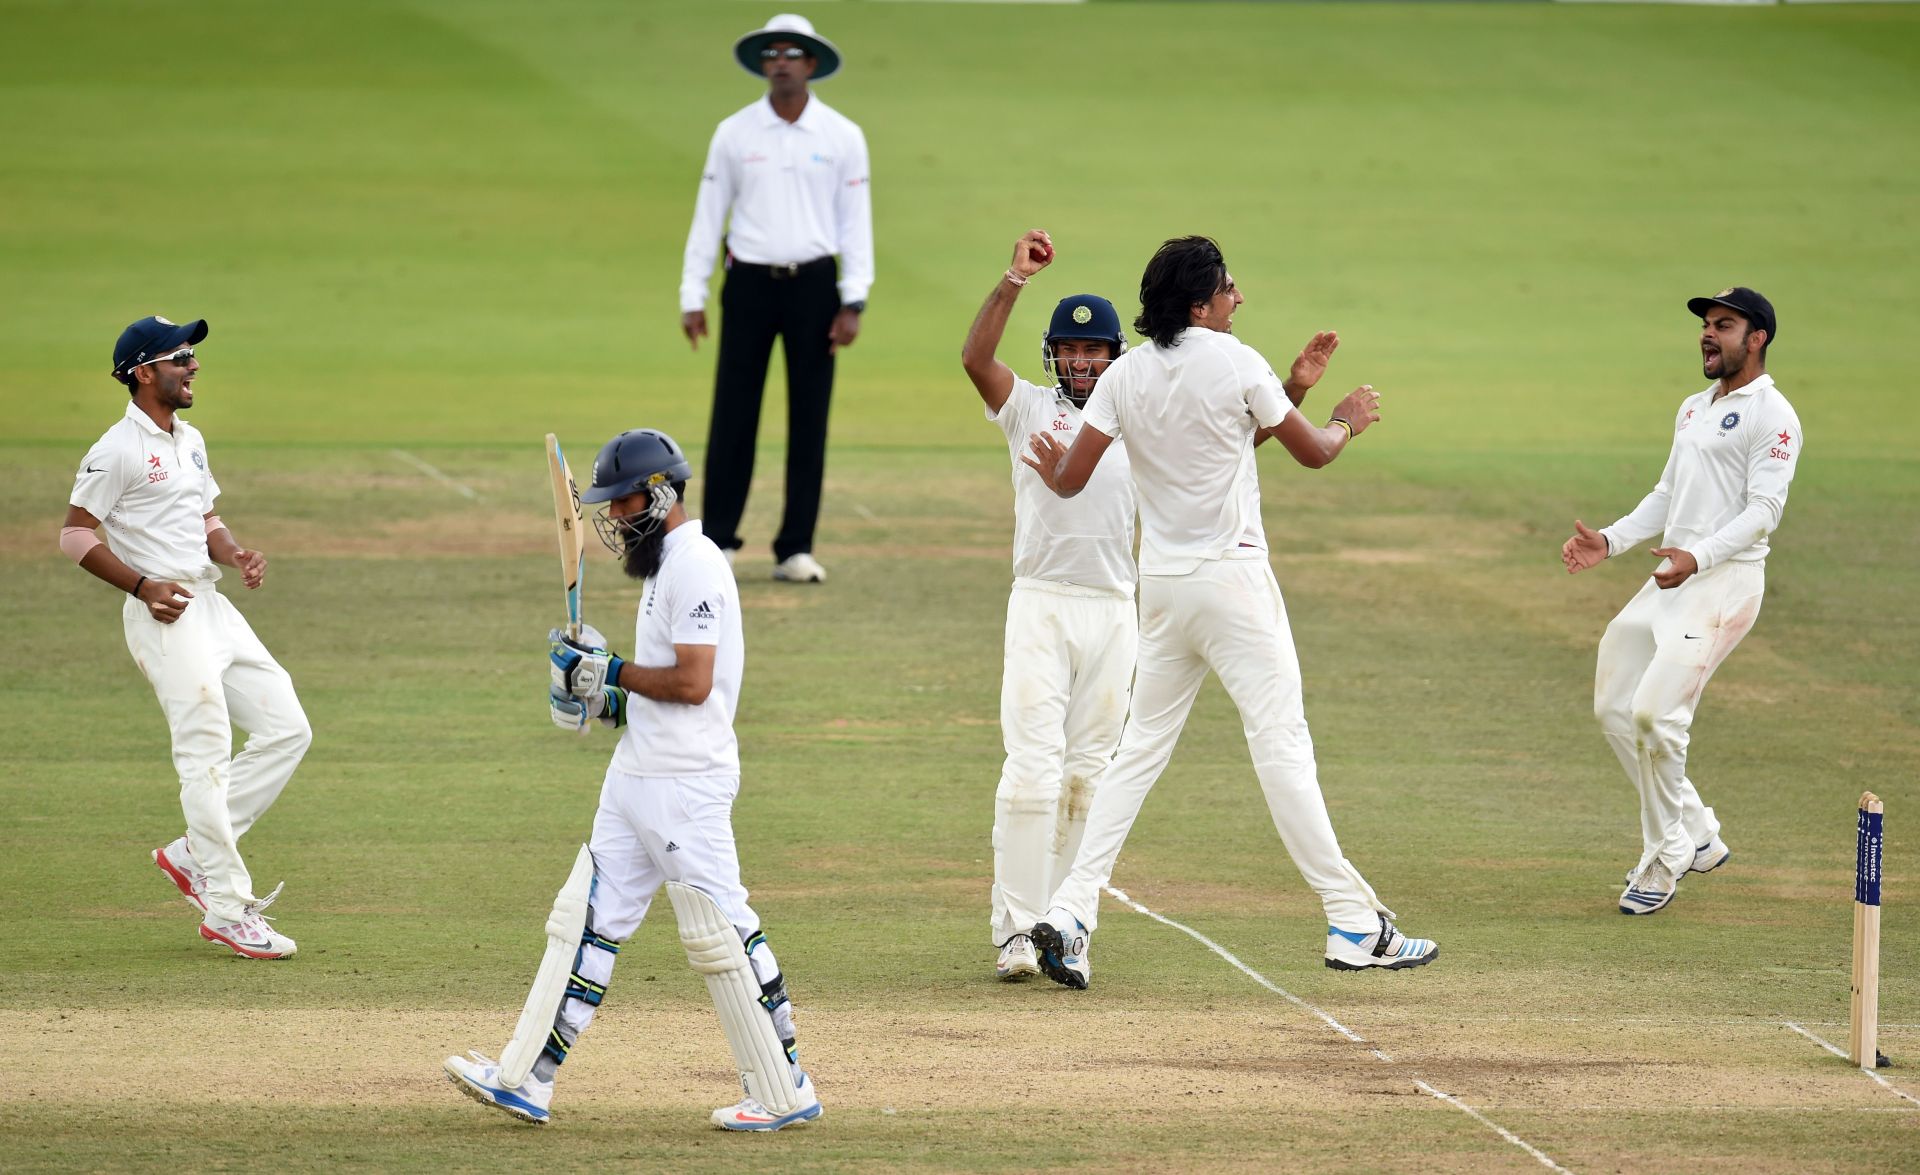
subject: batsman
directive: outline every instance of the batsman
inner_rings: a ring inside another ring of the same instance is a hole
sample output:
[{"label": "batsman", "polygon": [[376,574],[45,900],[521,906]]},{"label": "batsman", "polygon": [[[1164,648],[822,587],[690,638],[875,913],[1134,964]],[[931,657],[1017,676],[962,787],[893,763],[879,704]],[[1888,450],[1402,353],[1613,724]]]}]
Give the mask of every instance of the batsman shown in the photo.
[{"label": "batsman", "polygon": [[476,1052],[444,1062],[449,1078],[472,1098],[534,1124],[548,1122],[556,1073],[603,1000],[621,944],[637,930],[656,894],[665,886],[691,966],[704,977],[741,1076],[744,1099],[714,1111],[710,1121],[727,1130],[769,1131],[816,1118],[823,1112],[809,1077],[800,1066],[785,982],[743,885],[730,816],[741,773],[733,724],[745,662],[739,596],[729,563],[683,506],[690,467],[680,446],[662,432],[642,428],[621,433],[600,449],[582,503],[603,505],[593,524],[631,578],[644,581],[631,659],[610,653],[590,626],[577,639],[557,630],[550,635],[550,717],[563,729],[582,732],[595,724],[620,731],[587,846],[583,846],[547,920],[548,946],[512,1038],[498,1061]]}]

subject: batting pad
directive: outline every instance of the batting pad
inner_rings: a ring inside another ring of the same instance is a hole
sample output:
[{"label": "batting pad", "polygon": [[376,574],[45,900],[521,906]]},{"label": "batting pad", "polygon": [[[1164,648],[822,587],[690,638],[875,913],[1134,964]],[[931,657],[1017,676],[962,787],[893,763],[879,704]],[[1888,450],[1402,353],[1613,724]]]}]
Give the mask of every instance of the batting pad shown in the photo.
[{"label": "batting pad", "polygon": [[691,967],[704,977],[730,1047],[736,1059],[747,1094],[776,1115],[785,1115],[801,1108],[788,1057],[761,998],[762,992],[737,930],[706,892],[670,880],[665,886],[678,922],[680,938]]},{"label": "batting pad", "polygon": [[593,879],[593,860],[587,845],[582,845],[567,881],[560,890],[546,924],[547,946],[514,1032],[501,1057],[499,1079],[507,1088],[518,1088],[526,1081],[552,1030],[584,933]]}]

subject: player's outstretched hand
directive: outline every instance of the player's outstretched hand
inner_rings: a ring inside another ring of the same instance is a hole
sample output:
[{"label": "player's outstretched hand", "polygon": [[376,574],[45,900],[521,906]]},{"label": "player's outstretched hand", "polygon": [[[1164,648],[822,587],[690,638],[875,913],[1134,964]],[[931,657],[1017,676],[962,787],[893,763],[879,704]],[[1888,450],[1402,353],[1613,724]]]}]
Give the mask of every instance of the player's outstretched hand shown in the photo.
[{"label": "player's outstretched hand", "polygon": [[1380,397],[1371,385],[1361,385],[1341,400],[1336,406],[1332,415],[1346,421],[1353,436],[1359,436],[1370,424],[1380,420],[1379,403]]},{"label": "player's outstretched hand", "polygon": [[1678,587],[1698,571],[1696,558],[1684,548],[1663,548],[1653,549],[1649,554],[1668,561],[1667,566],[1654,572],[1652,577],[1660,589],[1669,589]]},{"label": "player's outstretched hand", "polygon": [[1589,569],[1609,557],[1609,547],[1605,537],[1576,518],[1575,533],[1563,544],[1562,553],[1563,563],[1570,575]]},{"label": "player's outstretched hand", "polygon": [[682,313],[681,327],[690,344],[692,349],[697,351],[699,339],[709,334],[704,310],[694,310]]},{"label": "player's outstretched hand", "polygon": [[257,589],[263,582],[267,564],[266,556],[257,550],[239,549],[234,552],[234,565],[242,572],[243,584],[247,589]]},{"label": "player's outstretched hand", "polygon": [[137,596],[147,607],[152,618],[161,624],[172,624],[180,618],[193,594],[173,581],[149,579],[140,585]]},{"label": "player's outstretched hand", "polygon": [[1049,434],[1030,433],[1030,448],[1032,456],[1021,454],[1021,461],[1036,472],[1048,488],[1058,493],[1057,473],[1067,452],[1067,448]]},{"label": "player's outstretched hand", "polygon": [[1023,278],[1029,278],[1050,264],[1054,255],[1054,248],[1048,233],[1040,229],[1033,229],[1024,234],[1015,245],[1010,271]]},{"label": "player's outstretched hand", "polygon": [[1323,375],[1339,342],[1336,331],[1319,331],[1313,336],[1293,362],[1286,383],[1289,391],[1303,394],[1314,386]]}]

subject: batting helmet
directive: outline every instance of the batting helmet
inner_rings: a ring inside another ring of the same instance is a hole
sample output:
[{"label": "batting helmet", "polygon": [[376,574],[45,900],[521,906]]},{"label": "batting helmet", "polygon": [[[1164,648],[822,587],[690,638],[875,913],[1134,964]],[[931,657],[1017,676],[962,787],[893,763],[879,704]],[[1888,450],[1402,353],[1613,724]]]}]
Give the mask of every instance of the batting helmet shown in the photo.
[{"label": "batting helmet", "polygon": [[1111,343],[1116,360],[1127,349],[1116,308],[1106,299],[1092,294],[1081,294],[1062,299],[1055,309],[1043,338],[1043,366],[1049,377],[1059,382],[1061,378],[1056,369],[1053,345],[1056,339],[1103,341]]},{"label": "batting helmet", "polygon": [[678,501],[681,489],[692,473],[683,451],[672,438],[657,430],[637,429],[620,433],[605,444],[594,459],[591,486],[580,495],[583,504],[605,503],[637,494],[649,495],[648,510],[616,519],[605,506],[594,515],[594,525],[604,544],[617,554],[624,554],[628,542],[642,539],[656,531]]},{"label": "batting helmet", "polygon": [[670,436],[653,429],[633,429],[615,436],[603,446],[594,459],[591,486],[581,494],[582,503],[600,503],[647,491],[654,486],[690,480],[691,469],[683,450]]}]

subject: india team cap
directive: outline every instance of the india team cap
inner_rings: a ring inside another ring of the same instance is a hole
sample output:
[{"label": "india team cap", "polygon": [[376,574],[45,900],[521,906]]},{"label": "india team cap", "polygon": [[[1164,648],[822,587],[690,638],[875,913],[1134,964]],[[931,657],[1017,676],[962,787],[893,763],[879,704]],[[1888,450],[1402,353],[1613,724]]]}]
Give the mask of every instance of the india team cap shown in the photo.
[{"label": "india team cap", "polygon": [[741,66],[757,78],[763,77],[760,54],[765,47],[777,41],[793,42],[804,48],[818,63],[811,81],[821,81],[838,71],[841,61],[840,53],[833,44],[818,36],[809,20],[796,14],[779,14],[770,19],[765,27],[746,34],[737,41],[733,51]]},{"label": "india team cap", "polygon": [[1769,344],[1777,338],[1777,327],[1774,309],[1769,300],[1752,288],[1736,286],[1724,289],[1715,295],[1691,298],[1687,303],[1688,311],[1697,317],[1705,317],[1708,307],[1718,305],[1731,309],[1746,317],[1752,326],[1766,331]]},{"label": "india team cap", "polygon": [[115,345],[112,376],[123,382],[134,367],[185,346],[197,344],[208,336],[208,323],[203,319],[179,325],[160,315],[144,317],[125,328]]}]

